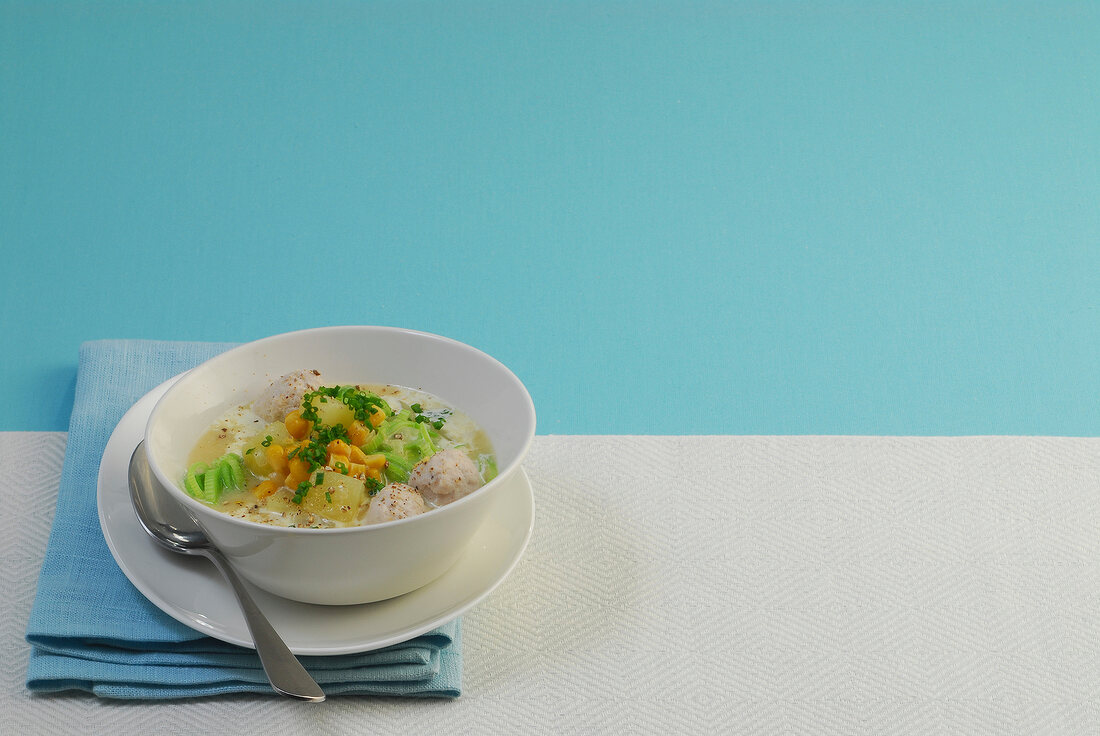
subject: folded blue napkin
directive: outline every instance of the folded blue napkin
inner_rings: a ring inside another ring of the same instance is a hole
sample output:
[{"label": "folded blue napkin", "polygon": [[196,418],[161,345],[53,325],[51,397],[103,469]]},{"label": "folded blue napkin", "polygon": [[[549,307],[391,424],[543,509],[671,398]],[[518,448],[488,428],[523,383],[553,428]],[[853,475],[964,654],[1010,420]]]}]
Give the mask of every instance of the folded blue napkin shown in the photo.
[{"label": "folded blue napkin", "polygon": [[[26,686],[35,693],[79,689],[107,698],[178,698],[242,692],[273,693],[254,651],[209,638],[165,615],[138,592],[118,568],[106,544],[99,525],[96,499],[98,467],[109,437],[125,412],[142,396],[162,382],[227,349],[231,344],[124,340],[88,342],[81,347],[75,399],[53,525],[26,634],[32,647]],[[300,658],[328,695],[345,693],[458,697],[461,686],[461,647],[458,620],[404,643],[364,654]]]}]

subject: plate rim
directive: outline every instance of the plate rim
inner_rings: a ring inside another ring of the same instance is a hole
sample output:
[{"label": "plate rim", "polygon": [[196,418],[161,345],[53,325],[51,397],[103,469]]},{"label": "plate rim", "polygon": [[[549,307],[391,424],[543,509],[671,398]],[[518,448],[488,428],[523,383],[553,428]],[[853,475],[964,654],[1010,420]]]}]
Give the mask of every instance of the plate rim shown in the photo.
[{"label": "plate rim", "polygon": [[[106,478],[118,469],[113,466],[122,456],[124,464],[143,435],[144,423],[157,400],[185,371],[161,383],[142,396],[123,414],[107,442],[98,469],[96,498],[100,529],[116,564],[139,593],[165,614],[203,635],[246,648],[255,648],[241,617],[240,628],[244,630],[240,636],[228,631],[226,622],[191,616],[180,606],[164,598],[127,559],[133,552],[123,550],[115,533],[115,525],[122,522],[111,515],[110,503],[119,503],[115,496],[126,494],[124,482],[118,490]],[[511,482],[523,486],[523,492],[505,495],[489,512],[490,516],[501,513],[508,497],[514,495],[521,514],[525,516],[525,527],[518,544],[511,544],[509,559],[493,572],[492,578],[433,618],[387,636],[336,645],[316,646],[297,641],[283,632],[289,648],[297,655],[322,656],[362,653],[407,641],[453,620],[481,602],[509,576],[522,558],[533,532],[534,520],[533,488],[522,464]],[[405,596],[374,603],[332,607],[290,601],[293,607],[303,607],[307,609],[353,611],[361,608],[367,617],[371,606],[392,605]],[[478,540],[486,531],[483,525],[453,568],[421,590],[435,586],[454,574],[479,547]],[[195,561],[186,558],[161,557],[159,564],[184,566]],[[254,595],[284,601],[249,584]],[[151,539],[147,539],[150,551],[158,553],[158,549]],[[233,594],[226,584],[223,595],[231,599]],[[138,524],[137,518],[133,517],[134,529]],[[120,472],[125,479],[125,467]]]}]

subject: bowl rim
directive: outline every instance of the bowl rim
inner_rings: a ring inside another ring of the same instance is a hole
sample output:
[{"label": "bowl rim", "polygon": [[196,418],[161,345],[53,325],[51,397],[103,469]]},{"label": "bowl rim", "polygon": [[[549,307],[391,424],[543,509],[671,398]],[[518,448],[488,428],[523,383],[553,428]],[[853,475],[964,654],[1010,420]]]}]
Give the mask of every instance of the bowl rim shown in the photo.
[{"label": "bowl rim", "polygon": [[185,381],[197,371],[213,364],[232,359],[236,354],[266,343],[308,333],[334,332],[349,329],[370,332],[398,333],[445,342],[458,349],[470,352],[500,368],[506,378],[514,382],[527,412],[527,420],[523,429],[525,437],[513,461],[499,471],[495,478],[464,497],[414,516],[373,524],[331,528],[287,527],[259,523],[220,512],[193,498],[162,472],[152,453],[147,453],[149,466],[160,485],[187,507],[198,510],[232,526],[276,534],[303,534],[314,535],[322,533],[326,536],[360,533],[370,529],[391,528],[415,522],[425,517],[438,518],[484,494],[488,489],[498,487],[501,480],[510,476],[520,467],[530,448],[536,431],[537,419],[533,401],[526,387],[513,371],[496,358],[473,346],[455,339],[432,333],[407,328],[375,325],[335,325],[297,330],[272,335],[242,343],[204,361],[185,372],[166,390],[153,407],[144,429],[143,439],[147,441],[150,432],[159,417],[165,401]]}]

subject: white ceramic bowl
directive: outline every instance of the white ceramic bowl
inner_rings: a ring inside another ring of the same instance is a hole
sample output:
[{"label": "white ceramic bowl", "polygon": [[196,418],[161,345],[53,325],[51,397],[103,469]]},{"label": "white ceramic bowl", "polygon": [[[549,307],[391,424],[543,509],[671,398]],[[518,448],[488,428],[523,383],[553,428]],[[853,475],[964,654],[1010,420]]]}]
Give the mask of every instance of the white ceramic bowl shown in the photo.
[{"label": "white ceramic bowl", "polygon": [[[350,326],[312,329],[269,337],[234,348],[192,369],[170,388],[153,409],[144,434],[149,460],[158,481],[199,520],[215,543],[230,557],[237,570],[254,584],[277,595],[309,603],[356,604],[386,599],[414,590],[438,578],[456,562],[501,492],[509,491],[505,480],[518,470],[535,433],[535,412],[530,396],[518,378],[502,364],[481,351],[451,339],[425,333],[389,327]],[[333,529],[282,528],[249,522],[218,512],[186,494],[180,486],[190,453],[202,433],[227,409],[254,400],[278,377],[299,369],[318,369],[326,386],[338,383],[387,383],[422,389],[436,395],[469,415],[488,435],[497,457],[498,477],[470,495],[422,515],[376,525]]]}]

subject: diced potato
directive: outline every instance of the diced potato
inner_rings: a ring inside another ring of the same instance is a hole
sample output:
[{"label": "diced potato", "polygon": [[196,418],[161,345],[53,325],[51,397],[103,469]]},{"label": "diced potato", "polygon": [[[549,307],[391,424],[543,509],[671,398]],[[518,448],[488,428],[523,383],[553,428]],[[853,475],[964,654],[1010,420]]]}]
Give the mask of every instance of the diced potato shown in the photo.
[{"label": "diced potato", "polygon": [[[265,477],[276,471],[285,472],[285,468],[280,468],[272,465],[272,460],[268,451],[272,445],[291,446],[294,441],[288,432],[283,422],[274,422],[267,425],[253,436],[246,442],[242,458],[247,469],[258,477]],[[267,446],[263,444],[268,436],[273,439]]]},{"label": "diced potato", "polygon": [[300,505],[303,510],[331,520],[347,523],[354,521],[366,494],[365,483],[360,480],[334,472],[324,472],[321,484],[310,489]]},{"label": "diced potato", "polygon": [[243,462],[245,466],[250,472],[259,477],[265,477],[274,472],[274,468],[271,464],[262,446],[258,445],[247,449],[243,456]]},{"label": "diced potato", "polygon": [[284,423],[280,421],[268,424],[249,439],[245,444],[246,448],[254,448],[254,452],[250,454],[262,453],[264,447],[263,443],[269,435],[272,438],[271,443],[289,446],[293,444],[294,440],[288,432]]},{"label": "diced potato", "polygon": [[315,397],[312,402],[317,411],[319,423],[332,426],[339,424],[348,429],[355,420],[354,412],[339,400],[333,397],[327,397],[327,402],[321,404],[320,397]]},{"label": "diced potato", "polygon": [[300,510],[300,506],[292,501],[292,495],[287,489],[281,489],[266,498],[264,505],[271,511],[289,515],[297,514]]},{"label": "diced potato", "polygon": [[272,436],[272,442],[286,446],[294,444],[294,439],[287,430],[284,422],[280,421],[276,421],[269,424],[258,434],[257,443],[261,442],[268,436]]}]

